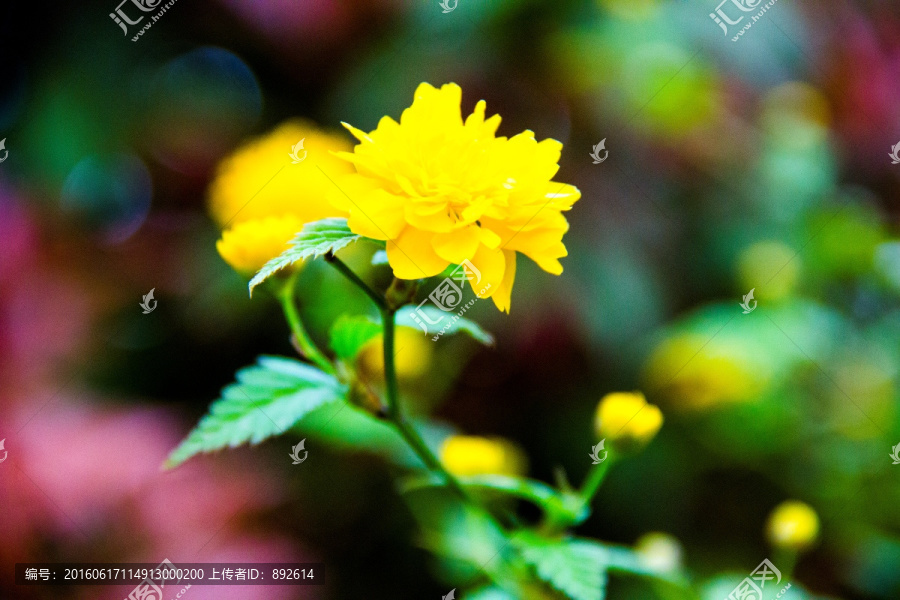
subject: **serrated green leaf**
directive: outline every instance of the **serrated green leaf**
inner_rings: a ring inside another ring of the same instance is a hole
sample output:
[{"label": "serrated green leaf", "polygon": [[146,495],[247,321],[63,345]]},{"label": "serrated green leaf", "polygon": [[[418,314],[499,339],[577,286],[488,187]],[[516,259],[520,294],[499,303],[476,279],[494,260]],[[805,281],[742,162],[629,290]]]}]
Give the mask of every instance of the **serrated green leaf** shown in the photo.
[{"label": "serrated green leaf", "polygon": [[340,360],[353,360],[359,351],[365,344],[381,334],[382,330],[381,324],[363,316],[350,316],[344,315],[336,320],[330,331],[330,346]]},{"label": "serrated green leaf", "polygon": [[240,369],[236,375],[237,382],[224,387],[220,398],[211,405],[208,413],[188,436],[172,453],[165,463],[166,468],[175,467],[196,454],[210,452],[247,443],[256,444],[268,438],[282,433],[311,411],[325,403],[343,400],[347,389],[332,376],[295,360],[281,357],[261,356],[256,365]]},{"label": "serrated green leaf", "polygon": [[531,532],[523,532],[513,537],[513,542],[525,560],[534,567],[538,577],[573,600],[603,600],[605,595],[608,554],[606,549],[596,542],[575,538],[556,540],[547,539]]},{"label": "serrated green leaf", "polygon": [[[442,310],[435,306],[425,305],[419,307],[405,307],[397,312],[395,324],[422,330],[421,321],[428,328],[427,335],[436,336],[441,332],[445,335],[450,335],[461,332],[465,333],[474,339],[487,346],[493,346],[495,341],[492,335],[483,329],[475,322],[459,316],[454,312]],[[425,315],[416,315],[417,311]],[[418,316],[419,322],[415,321]]]},{"label": "serrated green leaf", "polygon": [[291,247],[276,257],[268,261],[249,283],[249,289],[251,297],[254,288],[280,270],[287,267],[296,262],[312,257],[316,257],[335,252],[360,239],[359,235],[352,232],[347,225],[347,220],[343,218],[328,218],[306,224],[290,243]]}]

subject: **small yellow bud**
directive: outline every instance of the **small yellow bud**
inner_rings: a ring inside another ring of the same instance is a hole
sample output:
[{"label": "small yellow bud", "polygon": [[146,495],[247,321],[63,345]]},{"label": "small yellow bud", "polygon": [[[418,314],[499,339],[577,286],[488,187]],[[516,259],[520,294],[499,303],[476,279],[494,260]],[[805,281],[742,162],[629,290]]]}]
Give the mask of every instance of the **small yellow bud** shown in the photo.
[{"label": "small yellow bud", "polygon": [[771,544],[777,547],[798,550],[802,550],[812,545],[818,536],[819,528],[819,519],[814,509],[803,502],[793,500],[784,502],[776,507],[770,515],[767,524],[767,536]]},{"label": "small yellow bud", "polygon": [[495,474],[515,476],[525,474],[527,461],[523,452],[514,444],[510,441],[498,438],[487,438],[474,436],[452,435],[445,440],[440,451],[440,460],[451,474],[459,476],[466,476]]},{"label": "small yellow bud", "polygon": [[658,407],[647,402],[643,394],[639,392],[614,392],[603,397],[598,405],[595,420],[595,429],[598,437],[623,444],[642,445],[650,441],[656,434],[662,425],[664,416]]}]

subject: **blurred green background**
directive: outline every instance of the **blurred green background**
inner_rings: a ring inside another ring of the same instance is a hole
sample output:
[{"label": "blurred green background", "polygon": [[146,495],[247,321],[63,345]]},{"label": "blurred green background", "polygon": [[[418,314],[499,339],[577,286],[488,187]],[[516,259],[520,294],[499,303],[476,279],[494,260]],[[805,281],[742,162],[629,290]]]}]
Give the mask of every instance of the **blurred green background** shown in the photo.
[{"label": "blurred green background", "polygon": [[[9,154],[0,167],[0,430],[11,460],[0,467],[0,598],[94,598],[101,588],[15,588],[10,565],[39,560],[142,562],[194,560],[320,561],[327,566],[327,586],[310,588],[191,589],[191,598],[436,598],[448,591],[441,566],[424,548],[409,506],[395,493],[390,464],[347,435],[344,444],[319,444],[337,434],[299,428],[314,459],[294,470],[284,457],[295,437],[197,460],[170,474],[158,472],[164,458],[234,374],[261,354],[293,354],[277,303],[265,294],[249,299],[245,283],[215,253],[216,227],[206,213],[206,189],[218,163],[242,142],[298,115],[335,130],[343,120],[370,131],[384,114],[397,118],[420,82],[461,84],[465,115],[483,98],[506,136],[528,129],[565,144],[557,180],[576,184],[584,195],[569,214],[565,274],[556,278],[521,260],[510,316],[480,302],[467,314],[499,338],[492,350],[463,338],[422,344],[402,384],[411,406],[464,433],[508,437],[529,454],[529,476],[549,482],[560,465],[577,482],[587,470],[595,404],[607,391],[640,390],[667,416],[663,429],[648,449],[613,470],[580,534],[629,545],[649,531],[667,532],[680,542],[685,569],[700,587],[738,581],[771,552],[764,534],[765,517],[785,498],[813,505],[822,521],[819,543],[798,561],[789,594],[847,598],[900,598],[900,471],[888,455],[900,439],[898,408],[900,245],[896,232],[900,170],[887,155],[900,138],[900,16],[888,1],[778,2],[735,43],[710,18],[715,0],[463,0],[448,14],[435,1],[315,0],[179,0],[134,43],[108,15],[115,0],[52,5],[7,1],[0,10],[0,135]],[[337,314],[366,310],[365,297],[316,263],[301,274],[301,305],[319,341]],[[643,581],[611,579],[610,599],[661,597]],[[147,317],[136,304],[153,287],[160,307]],[[595,166],[589,151],[604,138],[610,158]],[[753,288],[758,309],[743,315],[739,302]],[[364,272],[369,258],[361,252],[346,259]]]}]

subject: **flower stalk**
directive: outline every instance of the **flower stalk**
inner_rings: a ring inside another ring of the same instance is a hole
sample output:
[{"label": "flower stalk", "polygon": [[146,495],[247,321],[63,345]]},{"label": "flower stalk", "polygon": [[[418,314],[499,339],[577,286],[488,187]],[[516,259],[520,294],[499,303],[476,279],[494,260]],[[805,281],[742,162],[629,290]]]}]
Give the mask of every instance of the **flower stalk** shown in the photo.
[{"label": "flower stalk", "polygon": [[439,475],[451,489],[465,501],[472,502],[471,497],[455,477],[448,472],[403,413],[399,400],[399,390],[395,358],[395,316],[398,306],[389,306],[384,297],[376,292],[357,275],[344,263],[330,252],[325,257],[327,262],[334,266],[341,274],[367,294],[379,308],[382,317],[383,335],[383,354],[387,417],[401,436],[429,470]]},{"label": "flower stalk", "polygon": [[318,348],[312,341],[303,324],[295,303],[294,291],[296,278],[296,273],[285,281],[277,294],[295,341],[303,356],[312,362],[322,370],[332,375],[336,372],[331,362]]},{"label": "flower stalk", "polygon": [[588,474],[583,483],[579,493],[586,507],[590,504],[603,482],[611,466],[615,459],[610,455],[606,460],[598,464],[592,466]]},{"label": "flower stalk", "polygon": [[448,486],[464,500],[471,502],[471,498],[456,478],[449,473],[405,416],[399,403],[399,390],[395,362],[395,318],[396,309],[392,309],[385,306],[382,310],[384,362],[384,371],[387,401],[388,417],[401,435],[423,462],[428,469],[440,475]]},{"label": "flower stalk", "polygon": [[362,290],[378,307],[382,312],[388,308],[384,297],[373,289],[367,284],[342,261],[336,257],[333,253],[330,252],[325,255],[325,260],[334,267],[347,279]]}]

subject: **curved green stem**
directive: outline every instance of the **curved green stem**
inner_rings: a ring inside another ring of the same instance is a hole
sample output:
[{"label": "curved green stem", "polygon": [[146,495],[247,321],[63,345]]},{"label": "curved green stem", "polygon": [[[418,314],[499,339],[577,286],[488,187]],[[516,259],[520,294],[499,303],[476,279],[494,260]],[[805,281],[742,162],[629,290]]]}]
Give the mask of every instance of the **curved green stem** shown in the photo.
[{"label": "curved green stem", "polygon": [[543,531],[549,534],[558,533],[573,525],[578,524],[587,519],[590,514],[590,505],[606,476],[614,459],[610,454],[603,462],[592,466],[580,489],[575,493],[567,493],[562,496],[565,501],[564,510],[547,513],[541,527]]},{"label": "curved green stem", "polygon": [[384,297],[376,292],[357,275],[344,263],[333,254],[329,253],[325,255],[325,260],[336,268],[341,274],[358,287],[372,299],[375,304],[383,311],[387,309],[387,305]]},{"label": "curved green stem", "polygon": [[584,501],[585,505],[589,505],[598,491],[610,468],[614,460],[613,456],[609,455],[606,460],[596,465],[593,465],[586,478],[579,493]]},{"label": "curved green stem", "polygon": [[341,274],[358,287],[378,306],[382,317],[383,334],[384,370],[387,410],[387,417],[407,443],[429,470],[440,475],[446,484],[450,488],[464,500],[477,505],[456,478],[449,473],[405,416],[399,402],[399,392],[395,358],[395,317],[396,309],[389,306],[384,296],[380,295],[369,286],[337,257],[330,253],[325,256],[326,261],[333,265]]},{"label": "curved green stem", "polygon": [[280,289],[277,294],[292,333],[297,342],[303,355],[324,371],[333,375],[337,372],[331,362],[318,348],[312,341],[302,322],[294,300],[294,292],[295,276],[291,276]]},{"label": "curved green stem", "polygon": [[395,312],[386,307],[382,309],[384,364],[384,369],[388,417],[401,435],[424,463],[428,469],[439,474],[450,488],[465,500],[471,501],[470,496],[454,476],[448,472],[404,415],[400,406],[395,361]]}]

